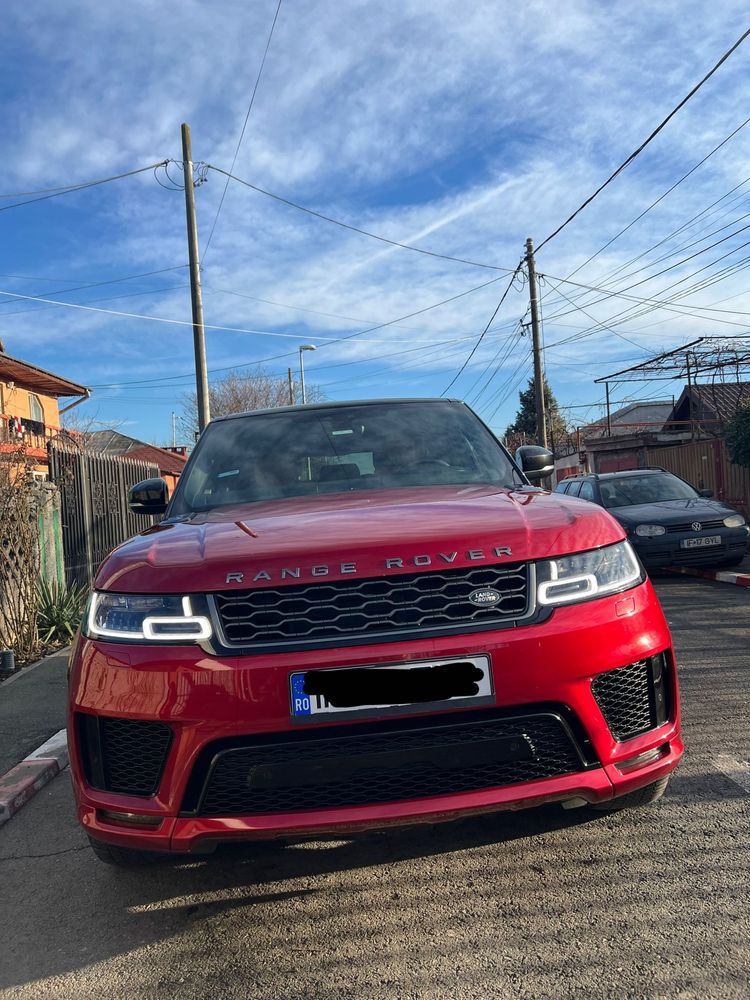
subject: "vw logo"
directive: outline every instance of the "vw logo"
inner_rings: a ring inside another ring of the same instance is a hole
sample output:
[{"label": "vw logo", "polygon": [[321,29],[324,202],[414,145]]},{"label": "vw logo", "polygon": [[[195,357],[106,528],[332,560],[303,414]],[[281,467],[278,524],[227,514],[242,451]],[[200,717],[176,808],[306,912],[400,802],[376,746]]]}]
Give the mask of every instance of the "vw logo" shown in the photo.
[{"label": "vw logo", "polygon": [[501,593],[494,589],[490,588],[483,588],[473,591],[469,596],[469,601],[476,606],[481,607],[492,606],[498,603],[502,597]]},{"label": "vw logo", "polygon": [[696,521],[692,523],[691,527],[694,532],[700,532],[702,529],[702,523]]}]

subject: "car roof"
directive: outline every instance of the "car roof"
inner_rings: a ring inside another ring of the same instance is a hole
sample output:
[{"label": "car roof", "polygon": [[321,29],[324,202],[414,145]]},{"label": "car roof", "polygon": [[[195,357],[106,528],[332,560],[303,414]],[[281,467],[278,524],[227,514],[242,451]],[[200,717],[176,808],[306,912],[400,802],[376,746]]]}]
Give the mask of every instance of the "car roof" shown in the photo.
[{"label": "car roof", "polygon": [[[564,478],[560,483],[587,479],[592,479],[598,481],[604,481],[636,475],[646,475],[670,472],[660,467],[647,467],[638,469],[624,470],[602,473],[591,473],[581,474]],[[668,474],[674,475],[673,472]]]},{"label": "car roof", "polygon": [[266,408],[225,415],[212,418],[211,423],[254,416],[290,412],[303,410],[326,410],[344,407],[392,404],[398,405],[420,403],[455,405],[466,405],[463,401],[456,399],[436,397],[415,397],[411,398],[381,398],[362,400],[324,401],[313,403]]}]

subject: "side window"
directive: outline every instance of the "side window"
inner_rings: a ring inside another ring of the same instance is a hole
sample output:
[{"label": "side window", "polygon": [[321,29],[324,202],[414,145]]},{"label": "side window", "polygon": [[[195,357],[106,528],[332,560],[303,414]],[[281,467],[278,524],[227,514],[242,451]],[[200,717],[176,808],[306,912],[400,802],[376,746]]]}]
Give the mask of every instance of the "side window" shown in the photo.
[{"label": "side window", "polygon": [[555,486],[555,492],[562,493],[566,493],[568,490],[568,486],[570,484],[566,481],[562,481]]},{"label": "side window", "polygon": [[581,480],[576,480],[571,482],[569,486],[567,491],[568,495],[573,496],[578,496],[581,486]]},{"label": "side window", "polygon": [[582,499],[588,500],[594,502],[594,490],[591,481],[583,481],[581,485],[579,496]]},{"label": "side window", "polygon": [[33,394],[29,394],[30,418],[35,421],[43,423],[44,421],[44,412],[39,398]]}]

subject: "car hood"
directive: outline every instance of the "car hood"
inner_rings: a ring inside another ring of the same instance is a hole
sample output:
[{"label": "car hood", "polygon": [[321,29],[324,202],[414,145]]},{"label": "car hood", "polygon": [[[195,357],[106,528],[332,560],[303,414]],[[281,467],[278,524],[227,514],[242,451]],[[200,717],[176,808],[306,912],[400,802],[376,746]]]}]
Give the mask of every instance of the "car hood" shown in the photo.
[{"label": "car hood", "polygon": [[152,527],[114,550],[98,570],[96,588],[133,593],[185,593],[317,582],[327,579],[342,579],[540,559],[610,544],[623,538],[623,529],[602,507],[532,488],[510,490],[486,486],[438,486],[427,488],[372,491],[265,502],[223,508]]},{"label": "car hood", "polygon": [[620,522],[629,526],[644,523],[654,523],[666,525],[697,521],[699,522],[720,519],[737,512],[730,507],[720,502],[704,498],[697,498],[688,500],[670,500],[609,509],[610,513]]}]

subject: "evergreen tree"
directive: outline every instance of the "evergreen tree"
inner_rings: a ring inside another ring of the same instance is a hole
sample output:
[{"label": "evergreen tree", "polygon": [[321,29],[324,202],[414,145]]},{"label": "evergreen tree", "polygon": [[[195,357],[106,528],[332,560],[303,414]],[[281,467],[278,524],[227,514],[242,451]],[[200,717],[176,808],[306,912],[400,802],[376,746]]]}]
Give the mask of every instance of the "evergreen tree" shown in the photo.
[{"label": "evergreen tree", "polygon": [[[511,451],[524,443],[536,443],[536,415],[535,382],[533,376],[528,382],[526,389],[519,392],[519,407],[514,422],[507,427],[505,437]],[[553,450],[559,451],[571,444],[572,437],[565,420],[560,412],[558,404],[545,376],[543,376],[543,387],[545,403],[548,446]]]},{"label": "evergreen tree", "polygon": [[729,422],[726,429],[726,439],[731,461],[736,464],[750,469],[750,402],[740,407]]}]

